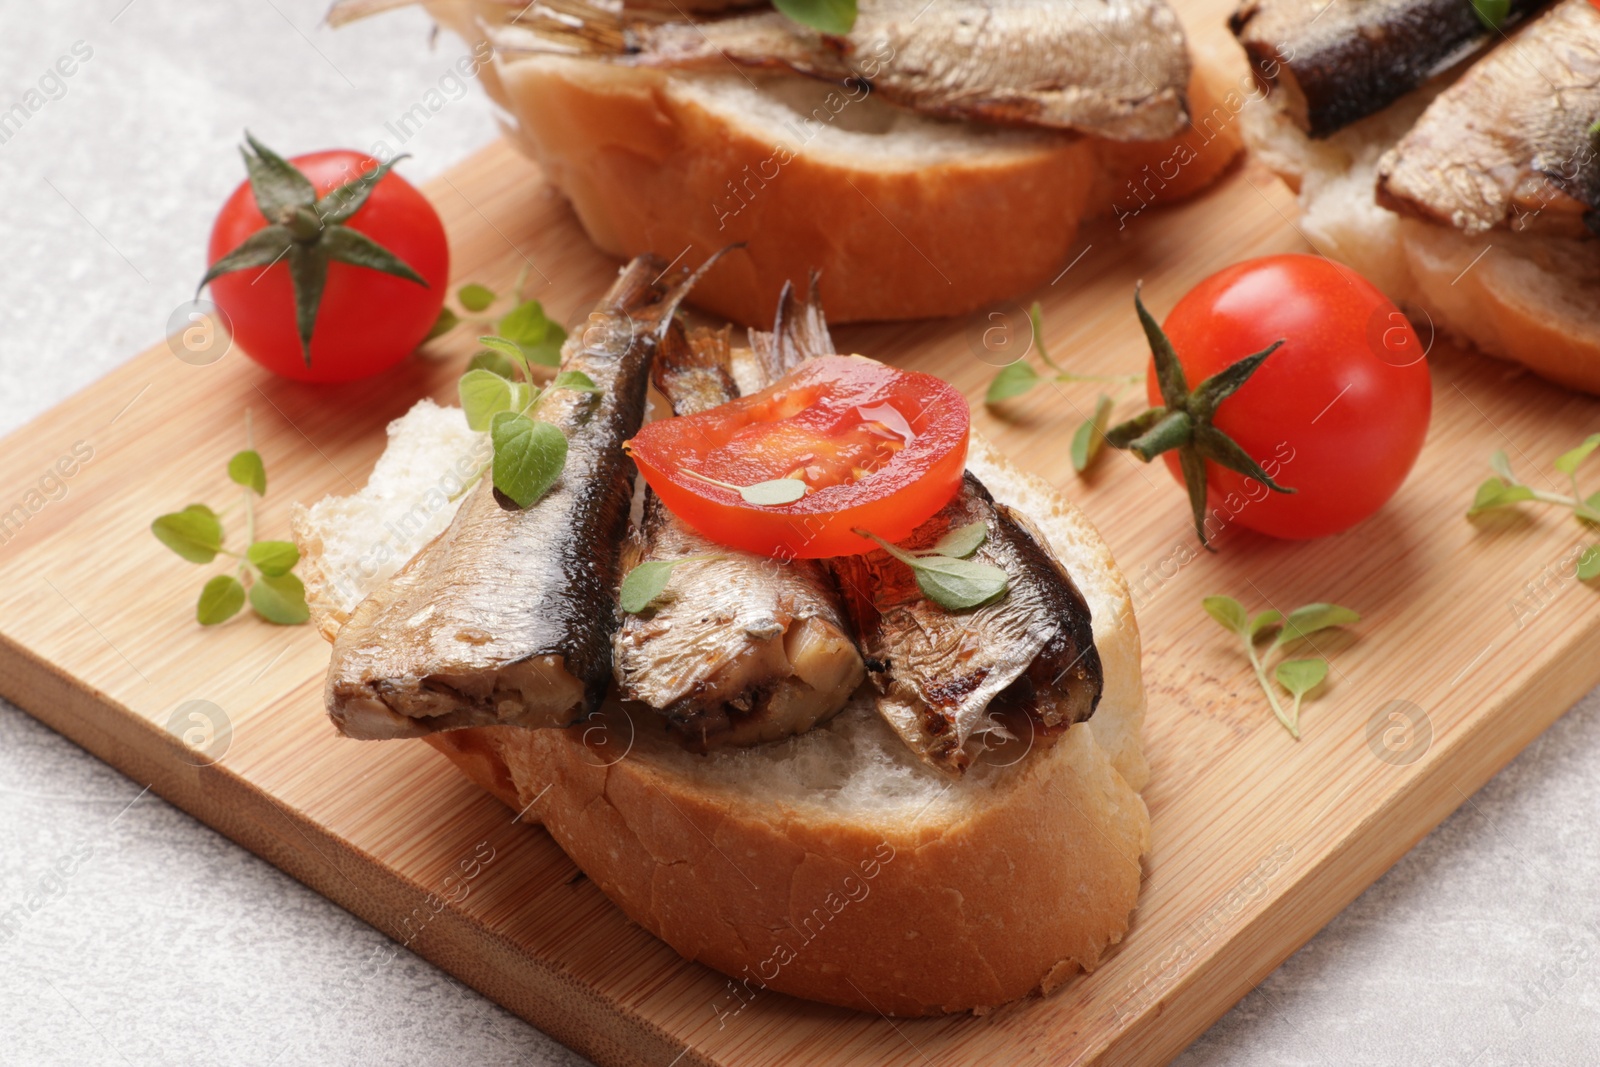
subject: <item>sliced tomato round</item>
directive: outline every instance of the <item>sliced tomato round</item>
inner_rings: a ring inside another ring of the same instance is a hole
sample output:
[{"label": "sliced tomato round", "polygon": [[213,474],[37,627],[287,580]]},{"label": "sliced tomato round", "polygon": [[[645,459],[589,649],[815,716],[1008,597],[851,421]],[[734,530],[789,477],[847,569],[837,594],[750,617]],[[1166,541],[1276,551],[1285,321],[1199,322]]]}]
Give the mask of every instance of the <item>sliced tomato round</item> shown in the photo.
[{"label": "sliced tomato round", "polygon": [[[734,548],[780,558],[822,558],[858,554],[877,546],[852,531],[865,530],[891,541],[900,541],[947,503],[959,489],[967,455],[970,419],[965,399],[945,381],[923,373],[903,371],[860,356],[829,356],[812,359],[763,391],[694,415],[663,419],[645,425],[626,447],[651,487],[674,514],[709,539]],[[805,495],[787,504],[753,504],[741,490],[779,479],[799,479]]]}]

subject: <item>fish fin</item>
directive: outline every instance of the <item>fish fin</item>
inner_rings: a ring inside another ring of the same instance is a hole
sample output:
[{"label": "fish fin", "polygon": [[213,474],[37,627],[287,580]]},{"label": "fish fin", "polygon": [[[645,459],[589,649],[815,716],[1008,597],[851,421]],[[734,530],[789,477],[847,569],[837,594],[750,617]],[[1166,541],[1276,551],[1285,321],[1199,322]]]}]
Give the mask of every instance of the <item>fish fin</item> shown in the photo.
[{"label": "fish fin", "polygon": [[738,398],[739,390],[730,372],[731,346],[731,325],[716,329],[698,326],[689,332],[677,327],[668,331],[657,353],[653,369],[653,384],[667,398],[676,416],[694,414]]},{"label": "fish fin", "polygon": [[819,291],[820,272],[812,271],[809,278],[808,293],[804,299],[798,298],[793,282],[786,282],[780,294],[773,330],[769,333],[751,329],[750,344],[768,383],[777,380],[808,359],[819,356],[835,354],[836,350],[826,323]]}]

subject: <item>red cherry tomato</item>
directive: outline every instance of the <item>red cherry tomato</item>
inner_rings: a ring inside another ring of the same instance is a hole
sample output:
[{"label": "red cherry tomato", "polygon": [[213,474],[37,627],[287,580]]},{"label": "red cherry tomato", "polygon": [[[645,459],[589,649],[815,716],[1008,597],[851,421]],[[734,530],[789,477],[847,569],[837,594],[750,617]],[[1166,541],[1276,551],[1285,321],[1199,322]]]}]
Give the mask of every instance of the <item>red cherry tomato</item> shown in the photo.
[{"label": "red cherry tomato", "polygon": [[[312,339],[310,367],[306,363],[296,327],[294,299],[287,266],[281,262],[263,269],[245,269],[221,276],[210,282],[212,298],[231,321],[233,338],[250,357],[277,374],[304,381],[341,382],[370,376],[391,367],[416,349],[436,321],[445,296],[449,274],[448,246],[442,223],[430,203],[398,174],[390,172],[376,185],[366,203],[345,223],[394,253],[428,282],[428,287],[371,269],[331,262]],[[208,263],[213,264],[267,224],[246,181],[234,190],[219,212],[210,238]],[[319,196],[379,165],[362,152],[330,150],[295,157],[290,161],[312,181]]]},{"label": "red cherry tomato", "polygon": [[[645,425],[626,447],[651,487],[674,514],[713,541],[755,553],[788,558],[822,558],[862,553],[877,546],[850,531],[861,528],[893,542],[902,539],[947,503],[961,486],[971,421],[965,399],[946,382],[926,374],[902,371],[859,356],[829,356],[812,359],[767,389],[695,415],[658,420]],[[787,477],[801,478],[807,495],[790,504],[763,506],[746,502],[736,488]]]},{"label": "red cherry tomato", "polygon": [[[1285,495],[1214,463],[1207,463],[1208,527],[1233,523],[1277,537],[1305,540],[1339,532],[1372,515],[1399,489],[1421,451],[1431,415],[1431,385],[1423,348],[1407,319],[1376,287],[1348,268],[1318,256],[1274,255],[1237,264],[1205,279],[1178,302],[1163,324],[1192,388],[1210,375],[1281,338],[1286,341],[1216,413],[1213,424],[1234,439],[1279,484],[1297,490]],[[1162,403],[1152,364],[1146,389],[1153,406]],[[1163,454],[1174,476],[1183,481],[1176,452]]]}]

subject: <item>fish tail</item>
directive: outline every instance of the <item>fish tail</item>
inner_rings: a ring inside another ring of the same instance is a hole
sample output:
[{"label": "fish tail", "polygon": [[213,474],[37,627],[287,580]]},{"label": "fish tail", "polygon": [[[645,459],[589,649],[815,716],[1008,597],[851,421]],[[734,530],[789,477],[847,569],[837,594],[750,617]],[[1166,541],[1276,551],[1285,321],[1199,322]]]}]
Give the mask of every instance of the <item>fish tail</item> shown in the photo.
[{"label": "fish tail", "polygon": [[749,334],[751,346],[769,383],[783,376],[808,359],[824,355],[834,354],[836,350],[827,326],[819,291],[820,272],[814,271],[810,273],[807,296],[803,299],[798,297],[792,282],[786,282],[781,292],[773,329],[770,333],[752,329]]}]

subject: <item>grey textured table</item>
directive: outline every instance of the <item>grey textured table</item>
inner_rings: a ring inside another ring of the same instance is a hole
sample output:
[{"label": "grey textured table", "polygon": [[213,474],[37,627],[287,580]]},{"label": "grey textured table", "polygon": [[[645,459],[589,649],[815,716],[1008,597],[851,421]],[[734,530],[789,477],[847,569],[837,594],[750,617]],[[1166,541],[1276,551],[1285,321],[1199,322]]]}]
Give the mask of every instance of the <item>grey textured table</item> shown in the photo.
[{"label": "grey textured table", "polygon": [[[425,19],[408,11],[334,33],[319,24],[325,0],[55,0],[49,6],[8,0],[0,17],[0,113],[22,98],[77,41],[93,53],[66,79],[45,82],[43,105],[0,145],[0,322],[0,433],[9,432],[161,337],[170,311],[193,293],[212,210],[242,174],[233,149],[245,127],[285,153],[335,146],[370,147],[432,87],[448,100],[405,144],[413,180],[439,171],[496,135],[488,106],[476,89],[457,95],[445,77],[460,47],[447,37],[430,53]],[[25,1064],[575,1064],[585,1062],[423,960],[403,952],[333,1018],[329,1000],[348,995],[338,978],[367,959],[383,936],[2,702],[0,709],[0,1062]],[[1592,694],[1182,1055],[1181,1065],[1600,1064],[1600,694]],[[52,901],[20,922],[4,921],[36,893]]]}]

